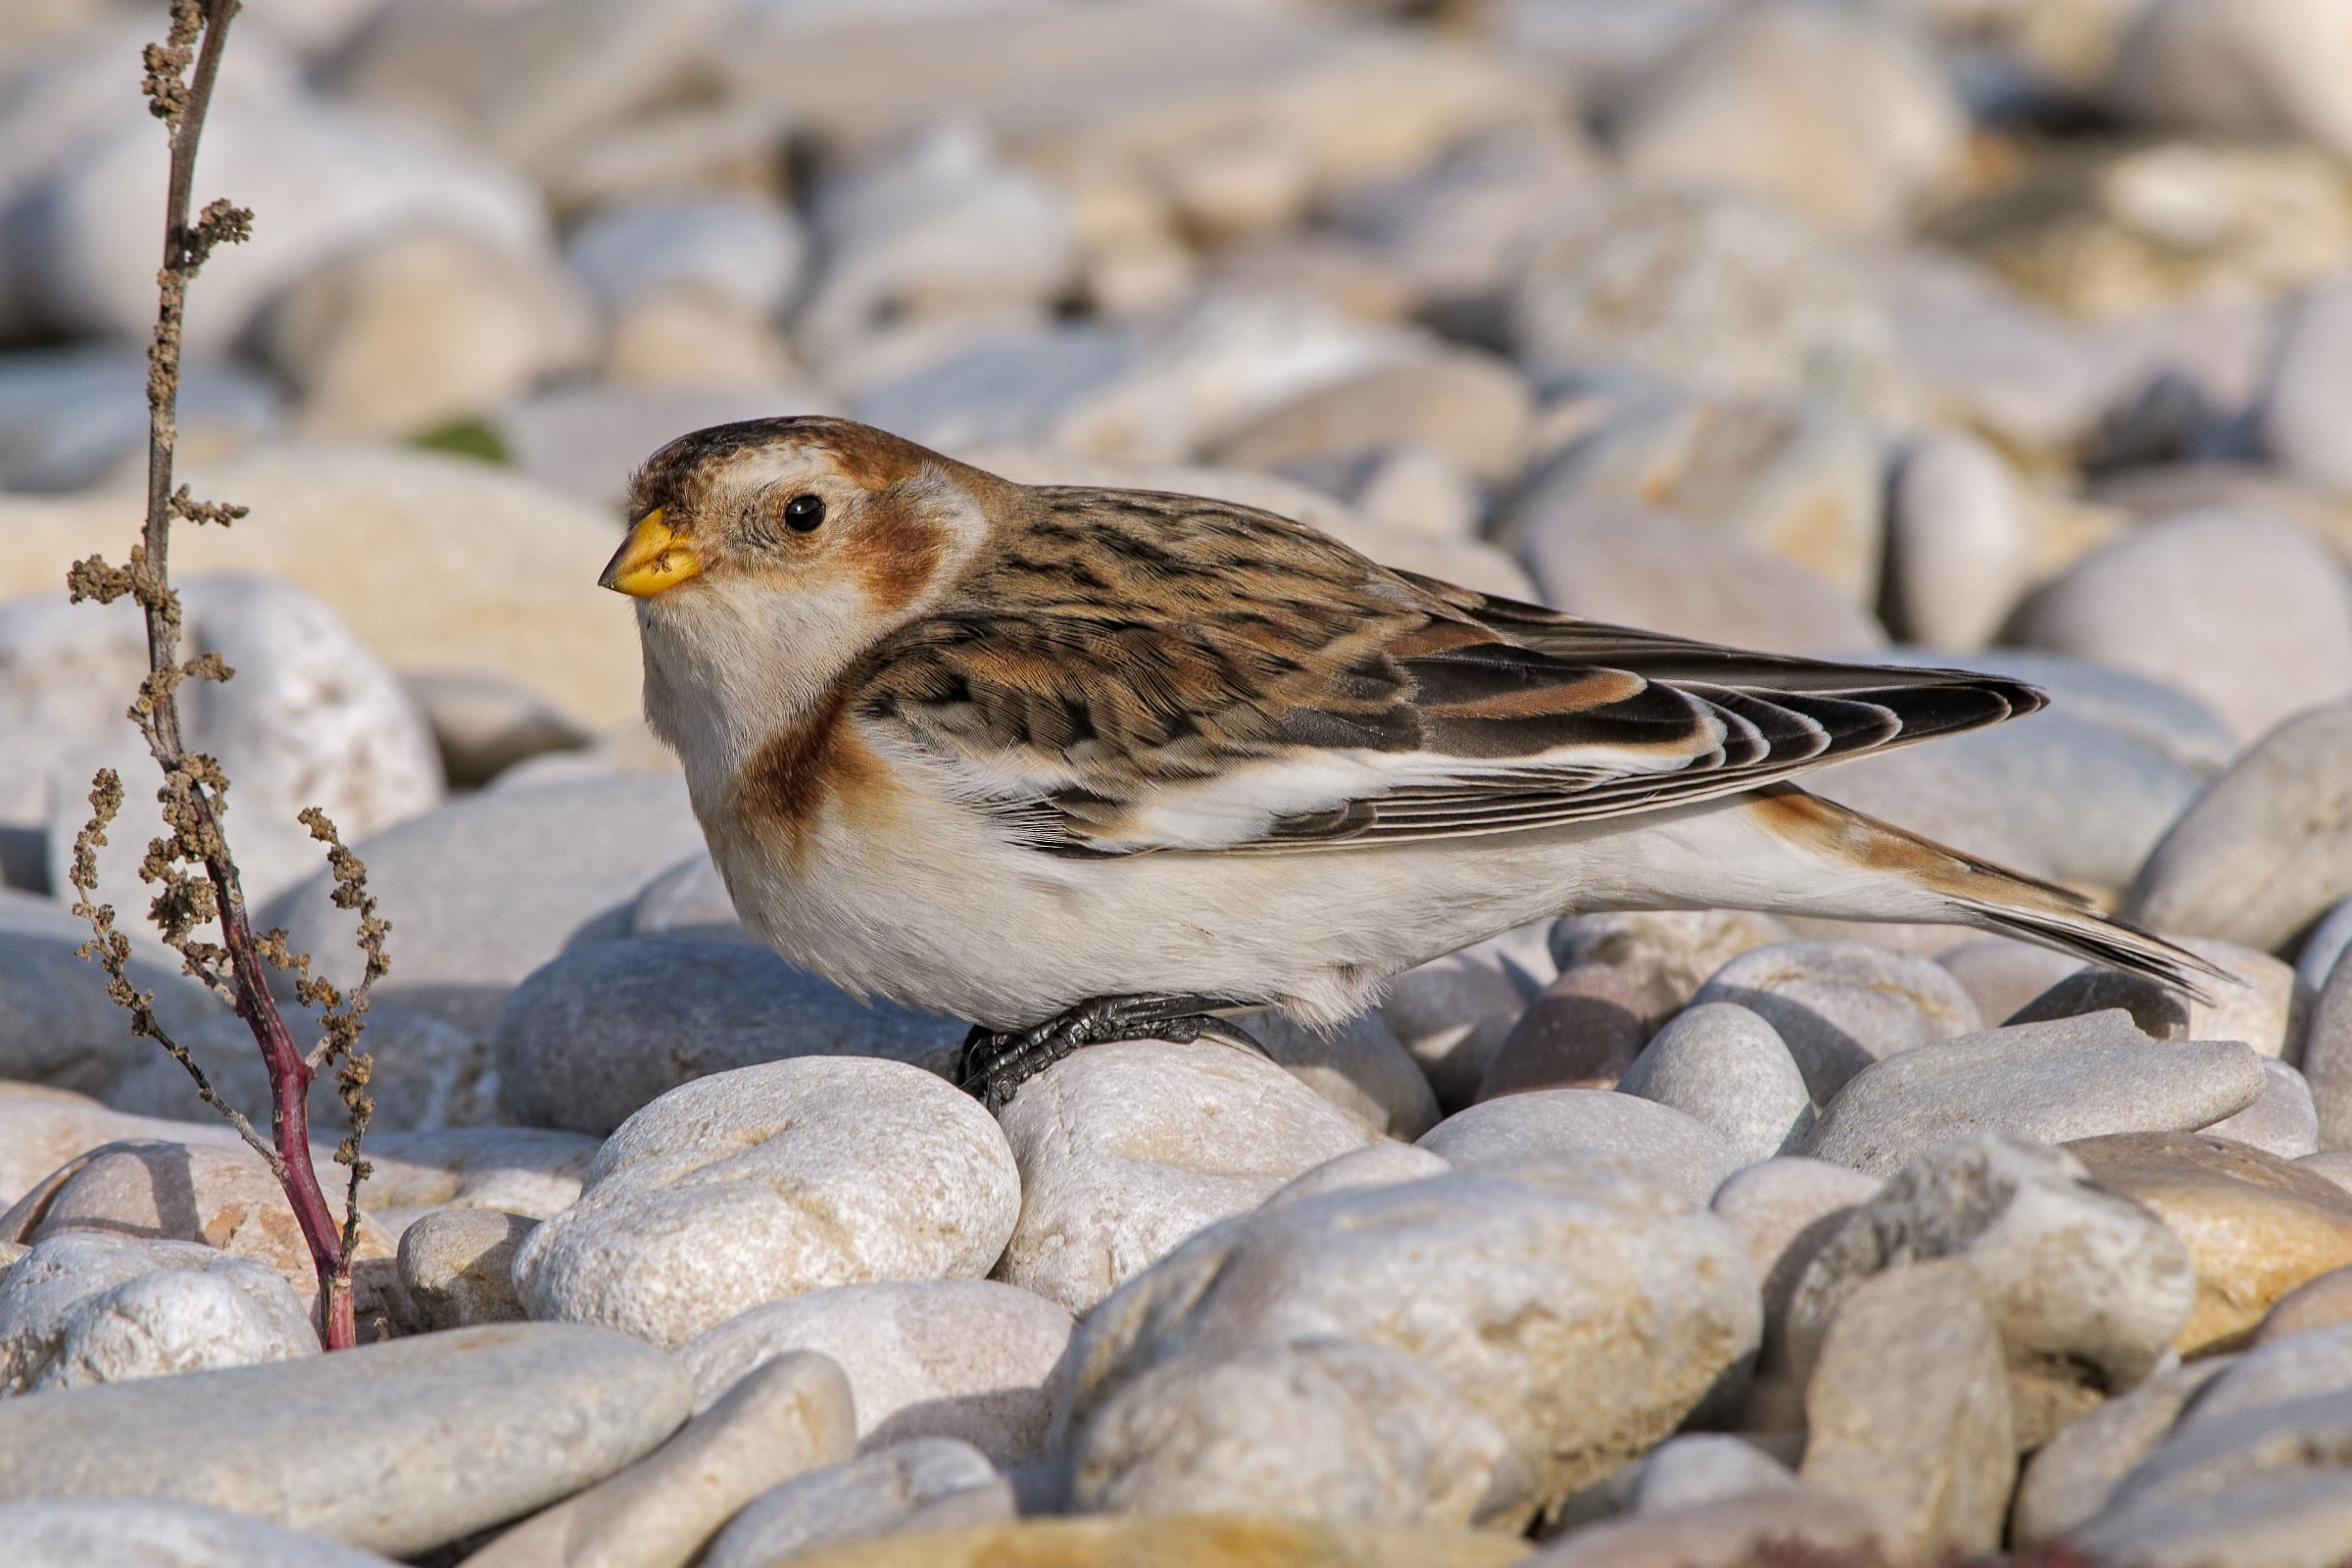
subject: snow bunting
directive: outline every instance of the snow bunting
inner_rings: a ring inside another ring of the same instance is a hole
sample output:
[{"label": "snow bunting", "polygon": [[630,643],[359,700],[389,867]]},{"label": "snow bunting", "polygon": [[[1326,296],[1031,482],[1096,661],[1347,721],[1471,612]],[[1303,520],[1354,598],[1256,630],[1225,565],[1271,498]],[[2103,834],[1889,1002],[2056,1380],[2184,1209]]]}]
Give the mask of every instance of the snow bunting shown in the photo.
[{"label": "snow bunting", "polygon": [[2069,891],[2009,872],[1806,794],[1784,780],[1805,767],[2033,712],[2042,695],[2000,676],[1865,667],[1747,652],[1597,623],[1385,567],[1301,523],[1241,506],[1166,493],[1019,485],[846,419],[797,417],[730,423],[684,436],[654,455],[632,482],[632,529],[601,580],[637,601],[651,726],[679,753],[710,848],[747,926],[790,958],[845,987],[974,1022],[964,1082],[1000,1105],[1026,1076],[1075,1047],[1114,1037],[1196,1038],[1215,1015],[1266,1004],[1325,1025],[1366,1006],[1389,975],[1535,919],[1585,910],[1725,907],[1870,920],[1958,922],[2035,941],[2185,988],[2196,957],[2099,914]]}]

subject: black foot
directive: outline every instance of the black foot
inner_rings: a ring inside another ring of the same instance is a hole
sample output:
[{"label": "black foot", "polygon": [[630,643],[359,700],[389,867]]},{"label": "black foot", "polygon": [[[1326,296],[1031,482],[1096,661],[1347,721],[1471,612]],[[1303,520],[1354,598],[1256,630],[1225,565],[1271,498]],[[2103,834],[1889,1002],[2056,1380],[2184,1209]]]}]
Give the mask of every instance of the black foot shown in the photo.
[{"label": "black foot", "polygon": [[1210,1035],[1254,1050],[1260,1049],[1244,1031],[1212,1015],[1212,1010],[1236,1005],[1216,999],[1182,995],[1143,995],[1100,998],[1083,1003],[1024,1031],[999,1032],[975,1025],[965,1041],[957,1076],[958,1086],[978,1098],[992,1113],[1005,1108],[1024,1082],[1080,1048],[1113,1041],[1145,1039],[1186,1043]]}]

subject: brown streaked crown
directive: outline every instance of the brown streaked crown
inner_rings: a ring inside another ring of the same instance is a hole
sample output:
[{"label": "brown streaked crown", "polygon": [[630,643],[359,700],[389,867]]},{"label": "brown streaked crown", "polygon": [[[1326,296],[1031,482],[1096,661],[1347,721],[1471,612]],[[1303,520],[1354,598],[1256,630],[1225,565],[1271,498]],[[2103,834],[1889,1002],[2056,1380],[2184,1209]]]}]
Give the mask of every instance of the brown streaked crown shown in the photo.
[{"label": "brown streaked crown", "polygon": [[842,475],[865,490],[876,491],[919,473],[927,463],[951,466],[951,460],[909,441],[854,421],[825,416],[794,416],[751,419],[710,426],[677,438],[654,453],[633,476],[629,489],[629,514],[635,518],[659,506],[692,514],[729,458],[748,450],[794,443],[824,452]]}]

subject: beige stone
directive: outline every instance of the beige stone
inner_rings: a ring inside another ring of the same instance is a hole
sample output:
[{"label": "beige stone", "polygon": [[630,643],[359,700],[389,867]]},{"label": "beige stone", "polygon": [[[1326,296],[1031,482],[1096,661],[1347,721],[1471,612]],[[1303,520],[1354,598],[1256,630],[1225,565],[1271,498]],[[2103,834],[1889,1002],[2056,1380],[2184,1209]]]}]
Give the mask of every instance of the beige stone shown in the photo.
[{"label": "beige stone", "polygon": [[1794,1488],[1659,1510],[1598,1524],[1571,1533],[1529,1560],[1531,1568],[1741,1568],[1786,1557],[1793,1560],[1868,1564],[1888,1560],[1896,1536],[1884,1512],[1870,1503],[1810,1488]]},{"label": "beige stone", "polygon": [[22,1082],[0,1081],[0,1201],[13,1204],[76,1156],[107,1144],[119,1142],[164,1142],[223,1148],[241,1146],[237,1133],[223,1121],[181,1121],[115,1111],[89,1097],[65,1089]]},{"label": "beige stone", "polygon": [[1519,1535],[1425,1526],[1324,1524],[1239,1516],[1038,1519],[1011,1525],[904,1535],[825,1548],[795,1560],[794,1568],[1499,1568],[1525,1559],[1531,1547]]},{"label": "beige stone", "polygon": [[2306,1281],[2279,1298],[2264,1317],[2253,1343],[2260,1346],[2307,1330],[2352,1322],[2352,1266],[2336,1268]]},{"label": "beige stone", "polygon": [[761,1365],[649,1456],[589,1490],[534,1516],[466,1560],[471,1568],[686,1568],[734,1514],[765,1490],[808,1471],[852,1457],[856,1446],[850,1385],[838,1366],[822,1355],[803,1351]]},{"label": "beige stone", "polygon": [[2096,1515],[2121,1480],[2163,1440],[2187,1404],[2235,1359],[2225,1354],[2154,1374],[2136,1388],[2087,1413],[2061,1430],[2028,1461],[2019,1484],[2012,1515],[2012,1532],[2016,1544],[2034,1546],[2069,1532]]},{"label": "beige stone", "polygon": [[403,1230],[397,1247],[400,1276],[426,1328],[449,1329],[525,1317],[512,1281],[513,1252],[536,1222],[521,1216],[484,1209],[442,1209],[429,1212]]},{"label": "beige stone", "polygon": [[629,302],[611,322],[604,350],[603,378],[612,384],[629,386],[776,386],[791,380],[795,372],[789,349],[763,316],[740,302],[704,290],[672,290]]},{"label": "beige stone", "polygon": [[1747,950],[1790,939],[1790,930],[1772,915],[1739,910],[1623,912],[1575,915],[1553,927],[1550,950],[1562,969],[1579,962],[1598,962],[1624,971],[1633,982],[1645,1022],[1654,1030],[1687,1004],[1700,988],[1724,964]]},{"label": "beige stone", "polygon": [[2008,1386],[2000,1343],[1967,1264],[1948,1259],[1901,1266],[1874,1277],[1847,1298],[1831,1327],[1805,1396],[1810,1432],[1800,1477],[1806,1484],[1888,1509],[1907,1553],[1988,1551],[1999,1544],[2016,1469]]},{"label": "beige stone", "polygon": [[2198,1277],[2195,1303],[2176,1345],[2185,1356],[2236,1348],[2247,1343],[2272,1307],[2290,1290],[2352,1261],[2352,1196],[2322,1178],[2245,1145],[2191,1133],[2144,1133],[2087,1139],[2068,1145],[2101,1187],[2135,1200],[2157,1215],[2186,1246]]},{"label": "beige stone", "polygon": [[1475,477],[1495,484],[1514,477],[1524,457],[1533,416],[1529,391],[1513,370],[1483,356],[1456,351],[1384,368],[1349,382],[1306,396],[1268,415],[1215,450],[1214,460],[1247,467],[1277,467],[1303,460],[1377,451],[1402,443],[1420,444],[1446,456]]}]

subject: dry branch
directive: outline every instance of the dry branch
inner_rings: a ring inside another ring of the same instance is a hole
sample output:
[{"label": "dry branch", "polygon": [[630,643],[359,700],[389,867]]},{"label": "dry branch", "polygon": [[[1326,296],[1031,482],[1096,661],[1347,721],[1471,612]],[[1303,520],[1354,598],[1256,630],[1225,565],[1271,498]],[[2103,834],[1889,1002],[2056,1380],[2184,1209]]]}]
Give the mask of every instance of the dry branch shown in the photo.
[{"label": "dry branch", "polygon": [[[252,1033],[265,1060],[272,1095],[272,1138],[267,1141],[215,1092],[184,1047],[172,1040],[126,973],[131,950],[110,905],[98,903],[96,854],[124,796],[113,770],[99,772],[90,794],[93,817],[76,839],[72,881],[94,937],[79,951],[107,970],[110,995],[130,1012],[134,1032],[157,1040],[194,1078],[199,1094],[270,1164],[292,1207],[319,1279],[321,1342],[332,1350],[357,1341],[350,1267],[359,1224],[358,1191],[368,1170],[358,1151],[372,1108],[367,1089],[372,1060],[359,1046],[370,989],[385,970],[385,925],[366,889],[365,869],[318,808],[300,818],[328,851],[336,906],[359,912],[365,974],[349,995],[311,974],[309,957],[288,951],[283,931],[254,932],[222,823],[228,782],[216,759],[185,749],[176,692],[186,679],[225,681],[234,673],[214,654],[181,661],[182,607],[168,577],[172,521],[227,526],[245,513],[240,507],[198,501],[172,484],[183,317],[188,286],[214,248],[247,238],[253,215],[217,199],[189,221],[193,166],[226,33],[239,0],[172,0],[168,37],[145,51],[145,94],[170,132],[171,159],[158,318],[150,351],[148,501],[142,536],[124,567],[92,557],[74,564],[67,578],[73,600],[133,598],[144,612],[150,668],[128,712],[164,776],[158,798],[168,833],[149,844],[139,875],[158,889],[149,913],[189,973],[230,1004]],[[334,1156],[349,1169],[345,1217],[338,1226],[312,1164],[307,1095],[319,1069],[332,1065],[352,1128]],[[307,1055],[296,1044],[268,983],[270,966],[292,972],[297,999],[324,1009],[323,1038]]]}]

